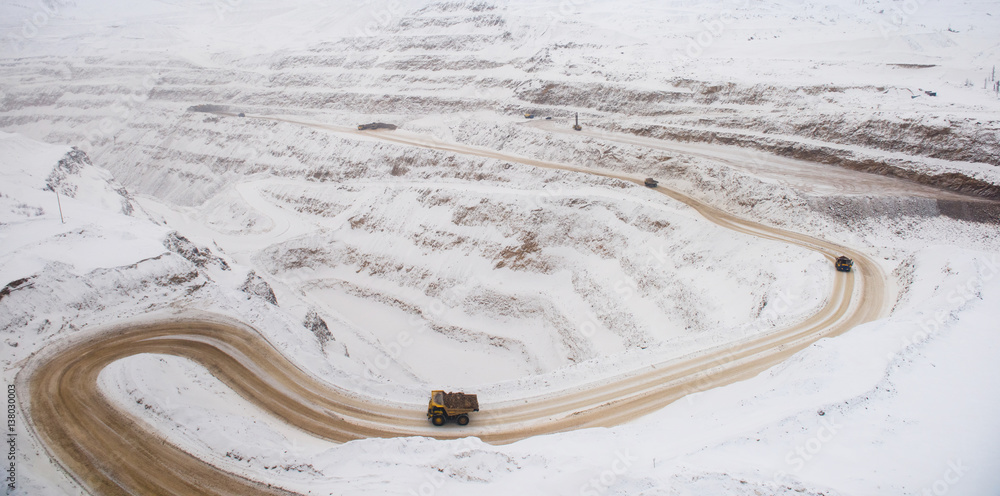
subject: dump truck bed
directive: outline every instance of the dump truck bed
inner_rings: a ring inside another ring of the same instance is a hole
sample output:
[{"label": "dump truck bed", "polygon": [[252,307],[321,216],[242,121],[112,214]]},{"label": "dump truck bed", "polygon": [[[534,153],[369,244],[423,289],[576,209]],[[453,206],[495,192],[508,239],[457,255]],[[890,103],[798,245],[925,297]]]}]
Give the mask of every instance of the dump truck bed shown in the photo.
[{"label": "dump truck bed", "polygon": [[473,394],[457,393],[445,393],[443,396],[443,405],[449,413],[453,415],[456,413],[463,412],[465,413],[479,410],[477,395]]}]

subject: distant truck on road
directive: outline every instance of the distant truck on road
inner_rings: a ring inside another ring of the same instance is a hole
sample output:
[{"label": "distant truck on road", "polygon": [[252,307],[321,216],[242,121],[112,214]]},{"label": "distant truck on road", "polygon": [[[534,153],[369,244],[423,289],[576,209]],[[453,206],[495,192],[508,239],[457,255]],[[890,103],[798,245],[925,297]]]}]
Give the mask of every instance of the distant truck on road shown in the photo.
[{"label": "distant truck on road", "polygon": [[836,259],[835,263],[835,267],[837,271],[844,272],[851,272],[853,264],[853,261],[849,258],[845,256],[841,256]]},{"label": "distant truck on road", "polygon": [[658,185],[658,181],[652,178],[646,178],[644,182],[645,187],[656,188]]},{"label": "distant truck on road", "polygon": [[393,130],[398,129],[396,125],[384,123],[376,122],[373,123],[358,125],[358,130],[373,130],[382,129]]},{"label": "distant truck on road", "polygon": [[470,420],[468,414],[472,412],[479,412],[478,397],[474,394],[457,393],[445,392],[441,390],[436,390],[431,392],[431,397],[428,408],[427,416],[435,426],[442,426],[448,421],[454,421],[460,425],[467,425]]}]

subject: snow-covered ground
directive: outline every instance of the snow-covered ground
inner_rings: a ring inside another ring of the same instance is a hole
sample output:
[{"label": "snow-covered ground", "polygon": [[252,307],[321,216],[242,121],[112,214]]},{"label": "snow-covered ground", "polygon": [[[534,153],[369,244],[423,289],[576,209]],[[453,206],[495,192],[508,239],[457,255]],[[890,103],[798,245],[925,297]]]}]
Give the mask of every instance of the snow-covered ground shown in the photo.
[{"label": "snow-covered ground", "polygon": [[[662,2],[388,2],[348,3],[227,1],[133,3],[68,0],[45,3],[8,2],[0,7],[0,272],[4,378],[10,385],[29,358],[45,346],[128,319],[211,311],[250,323],[303,368],[328,382],[375,400],[420,405],[431,386],[477,391],[485,404],[572,387],[801,320],[823,305],[833,276],[827,260],[810,251],[725,230],[683,205],[621,181],[412,147],[254,116],[282,116],[344,126],[381,119],[422,135],[555,162],[647,175],[732,213],[853,246],[880,260],[899,296],[890,316],[820,342],[755,378],[689,397],[629,424],[535,437],[505,446],[415,438],[361,440],[339,445],[310,437],[260,412],[193,363],[172,356],[142,355],[117,362],[100,375],[110,398],[172,441],[222,468],[306,494],[994,494],[1000,487],[1000,376],[992,359],[1000,350],[995,324],[1000,297],[1000,239],[996,223],[952,219],[925,186],[997,196],[1000,110],[991,68],[1000,61],[1000,3],[984,1]],[[79,493],[19,422],[17,494]],[[860,163],[926,184],[866,178],[829,165],[800,168],[771,152],[859,168]],[[576,111],[593,134],[558,133]],[[187,110],[197,104],[218,104],[250,118]],[[643,140],[706,141],[656,149]],[[746,143],[731,136],[756,139],[759,149],[710,147]],[[524,110],[555,119],[525,126]]]}]

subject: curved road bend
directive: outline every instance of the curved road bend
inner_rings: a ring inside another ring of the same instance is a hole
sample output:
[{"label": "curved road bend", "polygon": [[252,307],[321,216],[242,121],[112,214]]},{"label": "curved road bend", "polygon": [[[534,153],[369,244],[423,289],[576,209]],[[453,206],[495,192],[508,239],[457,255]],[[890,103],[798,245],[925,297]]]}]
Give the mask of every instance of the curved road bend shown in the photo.
[{"label": "curved road bend", "polygon": [[[880,317],[888,309],[885,277],[877,263],[862,253],[824,240],[742,219],[662,186],[655,190],[692,207],[707,219],[731,230],[794,244],[822,253],[831,260],[842,253],[855,260],[855,272],[838,273],[825,306],[803,322],[735,343],[665,362],[584,387],[514,402],[493,404],[467,428],[434,429],[426,420],[424,412],[411,406],[379,404],[322,382],[302,371],[251,328],[219,318],[117,327],[72,344],[61,343],[43,352],[25,371],[29,392],[29,422],[56,459],[82,486],[97,494],[282,494],[286,492],[228,473],[179,449],[109,402],[96,385],[99,372],[114,361],[144,352],[181,356],[199,363],[243,397],[290,424],[321,437],[340,442],[361,438],[418,435],[449,439],[473,435],[492,443],[507,443],[535,435],[587,427],[617,425],[656,410],[688,394],[717,387],[756,375],[823,337],[832,336]],[[364,135],[401,144],[543,167],[601,175],[641,184],[635,177],[518,157],[480,148],[441,143],[408,133],[369,131]],[[359,134],[357,129],[277,118],[273,119],[348,134]]]}]

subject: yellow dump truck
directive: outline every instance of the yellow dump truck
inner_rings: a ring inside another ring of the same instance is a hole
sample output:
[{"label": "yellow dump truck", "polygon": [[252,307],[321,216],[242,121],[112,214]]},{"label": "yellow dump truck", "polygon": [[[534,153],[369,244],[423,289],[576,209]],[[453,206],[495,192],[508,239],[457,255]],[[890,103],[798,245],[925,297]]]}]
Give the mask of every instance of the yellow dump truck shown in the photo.
[{"label": "yellow dump truck", "polygon": [[468,424],[470,420],[468,414],[472,412],[479,412],[478,397],[474,394],[457,393],[445,392],[441,390],[432,391],[428,409],[427,416],[435,426],[442,426],[448,421],[454,421],[463,426]]}]

